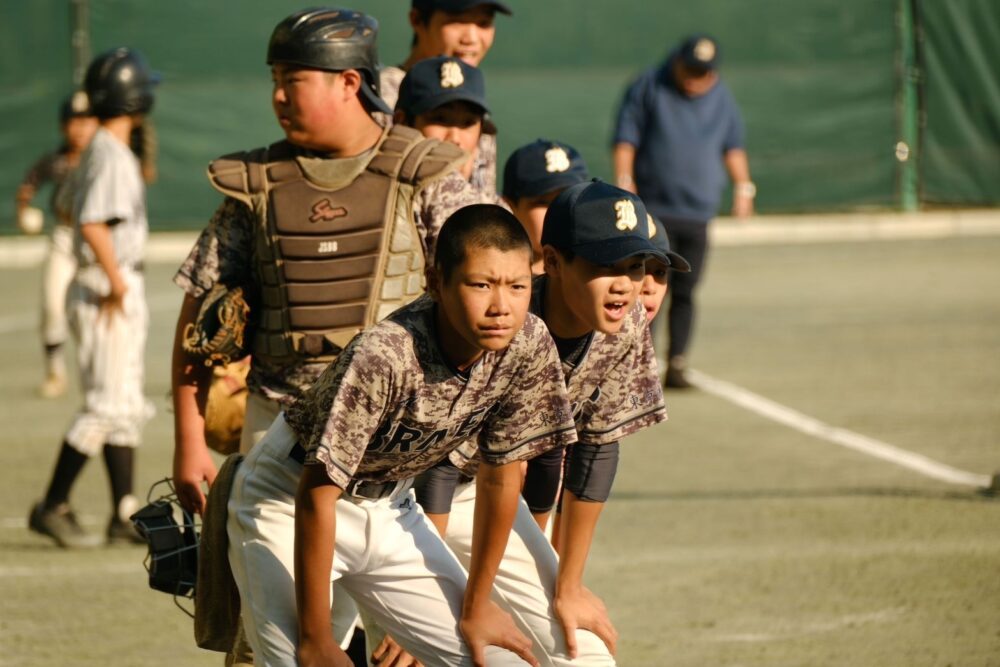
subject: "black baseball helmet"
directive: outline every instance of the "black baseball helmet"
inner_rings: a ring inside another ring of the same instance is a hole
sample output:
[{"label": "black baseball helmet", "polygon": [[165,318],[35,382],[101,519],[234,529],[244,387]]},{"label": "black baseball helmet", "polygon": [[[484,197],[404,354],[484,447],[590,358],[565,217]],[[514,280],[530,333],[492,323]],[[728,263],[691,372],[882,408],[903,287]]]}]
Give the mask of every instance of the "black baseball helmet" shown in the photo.
[{"label": "black baseball helmet", "polygon": [[376,40],[378,31],[378,23],[374,18],[354,10],[334,8],[312,8],[297,12],[284,19],[275,27],[269,42],[267,54],[267,64],[284,63],[315,69],[336,72],[351,69],[361,71],[366,84],[362,89],[362,95],[378,110],[391,115],[392,111],[379,96],[379,70]]},{"label": "black baseball helmet", "polygon": [[153,72],[145,58],[139,51],[126,47],[120,47],[100,54],[90,63],[85,76],[84,87],[89,98],[93,113],[100,119],[124,115],[147,113],[152,109],[154,100],[154,88],[160,79],[159,75]]}]

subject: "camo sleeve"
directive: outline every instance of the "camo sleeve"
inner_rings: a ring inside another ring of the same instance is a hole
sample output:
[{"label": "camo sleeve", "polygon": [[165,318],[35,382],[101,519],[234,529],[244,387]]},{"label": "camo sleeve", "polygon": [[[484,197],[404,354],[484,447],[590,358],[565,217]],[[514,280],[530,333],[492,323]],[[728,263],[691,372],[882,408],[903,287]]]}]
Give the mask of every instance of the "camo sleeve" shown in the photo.
[{"label": "camo sleeve", "polygon": [[252,268],[254,263],[253,236],[256,221],[254,215],[246,205],[231,197],[226,197],[217,209],[172,280],[192,297],[199,298],[209,291],[218,281],[229,285],[247,285],[253,282]]},{"label": "camo sleeve", "polygon": [[596,376],[602,378],[596,392],[582,403],[577,421],[579,440],[589,444],[610,444],[642,429],[666,420],[667,416],[651,337],[643,308],[637,307],[630,315],[629,330],[606,339],[617,343],[590,352],[601,357],[594,359]]},{"label": "camo sleeve", "polygon": [[479,453],[483,461],[496,465],[530,459],[556,446],[571,444],[576,441],[576,434],[558,353],[544,323],[534,315],[529,315],[523,330],[526,335],[521,342],[526,348],[521,352],[524,359],[519,368],[511,370],[514,374],[506,399],[491,417],[478,438]]},{"label": "camo sleeve", "polygon": [[431,182],[415,195],[413,205],[416,225],[423,240],[423,248],[429,264],[432,260],[435,244],[442,225],[453,212],[465,206],[481,203],[496,203],[495,198],[476,190],[456,171],[451,171],[444,177]]}]

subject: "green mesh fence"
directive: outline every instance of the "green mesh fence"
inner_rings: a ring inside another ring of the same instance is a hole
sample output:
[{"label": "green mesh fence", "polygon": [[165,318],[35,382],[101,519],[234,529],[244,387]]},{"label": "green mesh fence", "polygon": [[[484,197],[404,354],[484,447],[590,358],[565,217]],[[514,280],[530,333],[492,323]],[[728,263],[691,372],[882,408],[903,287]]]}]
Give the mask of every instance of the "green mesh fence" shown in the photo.
[{"label": "green mesh fence", "polygon": [[[562,139],[580,148],[596,176],[610,177],[609,141],[615,110],[627,83],[644,68],[661,61],[672,44],[689,31],[708,31],[721,40],[724,76],[742,108],[748,125],[748,149],[761,213],[892,207],[898,204],[898,167],[893,154],[899,131],[897,1],[820,0],[792,3],[781,0],[705,0],[701,3],[597,2],[593,0],[511,0],[515,17],[498,17],[497,41],[484,66],[490,100],[499,129],[500,163],[516,146],[540,136]],[[153,229],[201,227],[220,199],[203,178],[206,162],[224,153],[268,143],[282,136],[269,107],[270,76],[263,61],[268,35],[277,20],[308,3],[279,0],[238,0],[147,2],[136,0],[90,0],[91,45],[95,53],[124,43],[141,49],[164,77],[153,116],[161,141],[160,180],[148,191]],[[996,166],[998,160],[997,45],[1000,5],[993,0],[913,1],[923,16],[926,120],[921,171],[923,196],[936,203],[998,202]],[[13,192],[25,169],[43,151],[57,145],[56,108],[71,84],[70,10],[68,0],[0,2],[0,199],[0,232],[12,232]],[[382,61],[395,64],[405,57],[409,44],[408,0],[371,0],[351,3],[380,19]],[[969,89],[994,95],[969,110]]]}]

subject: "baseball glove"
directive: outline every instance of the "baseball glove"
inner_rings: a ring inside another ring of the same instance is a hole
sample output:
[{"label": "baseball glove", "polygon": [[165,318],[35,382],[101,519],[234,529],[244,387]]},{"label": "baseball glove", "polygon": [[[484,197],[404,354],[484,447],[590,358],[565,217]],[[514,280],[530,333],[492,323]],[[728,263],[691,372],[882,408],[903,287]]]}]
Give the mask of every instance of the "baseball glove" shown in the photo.
[{"label": "baseball glove", "polygon": [[213,377],[209,389],[205,411],[205,436],[208,447],[221,454],[226,455],[238,452],[245,415],[248,390],[246,379],[250,368],[249,357],[242,360],[213,368]]},{"label": "baseball glove", "polygon": [[208,366],[225,365],[243,358],[249,353],[250,333],[248,325],[251,309],[242,287],[229,287],[218,282],[204,298],[195,322],[187,324],[183,333],[182,347],[186,353],[202,360]]}]

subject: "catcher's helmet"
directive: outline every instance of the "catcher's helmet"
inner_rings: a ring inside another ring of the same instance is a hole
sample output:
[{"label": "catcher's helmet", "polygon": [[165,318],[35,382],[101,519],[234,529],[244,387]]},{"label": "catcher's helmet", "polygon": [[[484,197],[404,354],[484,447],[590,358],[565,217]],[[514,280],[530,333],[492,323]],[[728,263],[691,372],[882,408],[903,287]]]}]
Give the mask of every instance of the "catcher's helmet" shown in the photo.
[{"label": "catcher's helmet", "polygon": [[158,74],[152,71],[143,55],[137,51],[123,46],[98,55],[90,64],[86,72],[84,86],[91,103],[94,114],[101,119],[148,112],[153,108],[154,96],[153,91],[160,78]]},{"label": "catcher's helmet", "polygon": [[183,509],[179,503],[171,478],[166,478],[152,485],[148,495],[148,504],[130,517],[137,530],[148,543],[148,553],[145,563],[149,576],[149,584],[152,589],[172,594],[179,607],[190,615],[194,614],[184,607],[177,598],[193,598],[196,581],[200,524],[197,516]]},{"label": "catcher's helmet", "polygon": [[269,41],[266,64],[285,63],[309,68],[336,72],[351,69],[360,70],[367,85],[362,87],[362,95],[381,112],[392,114],[391,110],[379,96],[379,70],[376,40],[379,25],[374,18],[354,10],[333,8],[313,8],[297,12],[284,19],[275,28]]}]

